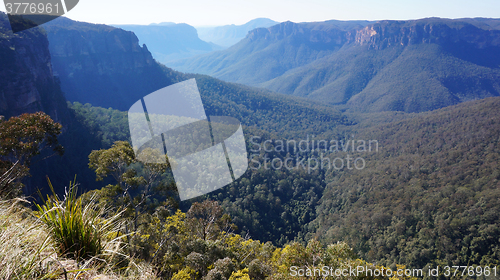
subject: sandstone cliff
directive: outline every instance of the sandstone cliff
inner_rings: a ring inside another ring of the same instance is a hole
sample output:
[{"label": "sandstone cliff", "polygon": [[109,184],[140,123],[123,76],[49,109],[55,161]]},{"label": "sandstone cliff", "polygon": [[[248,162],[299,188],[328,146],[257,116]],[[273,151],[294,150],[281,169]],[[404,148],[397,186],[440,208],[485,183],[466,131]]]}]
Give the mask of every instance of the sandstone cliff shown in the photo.
[{"label": "sandstone cliff", "polygon": [[479,48],[483,48],[495,46],[500,46],[500,30],[491,29],[483,29],[471,23],[451,20],[435,19],[432,18],[413,21],[381,21],[370,25],[360,30],[356,30],[354,38],[354,43],[361,45],[368,45],[374,49],[382,49],[393,46],[405,46],[419,44],[438,44],[442,45],[447,44],[467,43]]},{"label": "sandstone cliff", "polygon": [[172,83],[165,75],[168,70],[158,65],[145,45],[139,46],[137,36],[132,32],[109,26],[92,24],[74,21],[61,17],[43,26],[45,27],[50,44],[49,45],[55,75],[61,79],[61,86],[69,101],[77,101],[83,103],[90,103],[95,106],[110,107],[126,111],[138,99],[154,91]]},{"label": "sandstone cliff", "polygon": [[22,113],[29,112],[44,111],[53,117],[56,121],[60,121],[67,112],[66,104],[57,81],[53,76],[47,38],[43,30],[39,28],[35,28],[14,34],[11,30],[9,22],[7,17],[4,13],[0,13],[0,114],[8,117],[18,115]]}]

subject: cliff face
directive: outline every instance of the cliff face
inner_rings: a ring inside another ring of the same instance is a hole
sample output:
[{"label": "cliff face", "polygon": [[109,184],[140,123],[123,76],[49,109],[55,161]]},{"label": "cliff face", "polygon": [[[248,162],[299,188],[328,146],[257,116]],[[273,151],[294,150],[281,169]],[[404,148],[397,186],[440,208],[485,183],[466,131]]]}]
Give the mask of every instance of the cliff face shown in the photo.
[{"label": "cliff face", "polygon": [[343,45],[349,42],[353,37],[350,32],[353,28],[361,28],[369,22],[360,22],[354,21],[350,23],[332,21],[321,23],[295,23],[288,21],[266,28],[258,28],[253,30],[248,33],[247,38],[251,41],[265,40],[268,41],[279,41],[285,39],[298,43],[302,43],[306,42],[310,45],[320,45],[324,48],[335,48]]},{"label": "cliff face", "polygon": [[461,43],[466,43],[478,48],[496,47],[500,46],[500,30],[486,30],[466,22],[456,22],[449,20],[426,19],[414,21],[383,21],[375,23],[355,32],[354,42],[359,45],[367,45],[372,49],[383,49],[393,46],[405,46],[419,44],[434,44],[445,45]]},{"label": "cliff face", "polygon": [[153,59],[146,47],[141,48],[138,44],[138,40],[134,33],[103,25],[94,25],[86,23],[81,23],[81,29],[72,21],[66,18],[59,18],[54,23],[50,23],[44,26],[47,32],[50,43],[50,53],[54,59],[54,63],[58,63],[63,60],[70,63],[60,65],[64,68],[58,70],[56,74],[66,74],[69,76],[75,75],[79,70],[93,71],[101,75],[105,73],[116,73],[121,74],[136,70],[143,71],[144,69],[153,65]]},{"label": "cliff face", "polygon": [[145,45],[141,48],[134,33],[109,26],[77,22],[61,17],[45,25],[49,42],[49,48],[52,58],[54,73],[61,81],[61,86],[69,101],[77,101],[83,103],[90,103],[95,106],[110,107],[126,111],[139,98],[171,83],[166,77],[164,71],[155,61]]},{"label": "cliff face", "polygon": [[500,46],[500,31],[494,19],[491,24],[480,24],[484,21],[470,19],[462,20],[452,20],[432,18],[427,19],[408,21],[396,21],[362,22],[341,22],[331,21],[320,23],[300,23],[286,22],[267,28],[260,28],[250,31],[247,37],[251,42],[260,40],[275,41],[282,40],[288,37],[296,37],[297,41],[316,43],[332,43],[336,46],[346,44],[367,45],[372,49],[378,50],[393,46],[405,46],[419,44],[438,44],[469,43],[479,48],[483,48],[495,46]]},{"label": "cliff face", "polygon": [[20,32],[15,34],[11,31],[7,16],[0,12],[0,114],[8,117],[17,115],[28,112],[44,111],[50,115],[57,121],[61,121],[67,111],[65,102],[56,79],[54,79],[52,70],[47,38],[44,33],[40,28],[35,28]]},{"label": "cliff face", "polygon": [[[42,111],[50,115],[53,120],[63,125],[63,132],[58,138],[65,149],[65,154],[61,157],[51,157],[44,160],[40,160],[52,154],[51,150],[44,151],[33,163],[30,167],[31,177],[26,178],[24,192],[28,195],[35,194],[37,190],[43,190],[47,188],[46,175],[56,183],[56,190],[61,194],[63,190],[57,188],[64,185],[58,182],[67,182],[74,179],[75,174],[79,175],[79,182],[87,186],[95,186],[93,171],[87,168],[88,154],[94,149],[99,149],[99,144],[83,125],[79,124],[72,113],[68,108],[59,84],[59,80],[53,76],[54,72],[52,68],[48,42],[45,31],[41,28],[37,27],[13,34],[11,30],[7,16],[0,12],[0,114],[8,118],[22,114]],[[18,22],[19,26],[24,26],[27,22]]]}]

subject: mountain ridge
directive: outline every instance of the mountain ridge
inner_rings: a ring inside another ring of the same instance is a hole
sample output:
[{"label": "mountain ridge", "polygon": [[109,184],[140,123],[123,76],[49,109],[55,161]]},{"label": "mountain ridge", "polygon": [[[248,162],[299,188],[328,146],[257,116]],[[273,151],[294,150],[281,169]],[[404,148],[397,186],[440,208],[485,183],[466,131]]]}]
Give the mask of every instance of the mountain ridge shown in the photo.
[{"label": "mountain ridge", "polygon": [[[455,20],[435,18],[407,21],[351,22],[331,21],[316,23],[299,23],[285,22],[265,29],[261,28],[251,31],[245,39],[228,49],[171,64],[173,68],[183,71],[204,73],[228,81],[263,87],[282,93],[305,97],[332,104],[344,104],[357,110],[367,111],[382,110],[396,110],[415,112],[436,109],[467,100],[500,95],[500,86],[498,82],[500,63],[500,19],[473,19]],[[437,95],[434,101],[423,98],[409,104],[404,104],[408,94],[414,99],[425,91]],[[387,68],[400,54],[413,68],[401,64],[404,76],[397,67]],[[425,65],[426,52],[443,65]],[[463,80],[455,72],[464,72],[464,65],[470,70]],[[424,80],[417,79],[414,84],[404,81],[415,79],[420,74]],[[478,95],[474,86],[483,84],[478,91],[487,91]],[[382,72],[386,73],[385,80],[378,76]],[[372,101],[381,104],[370,107]],[[429,67],[435,70],[427,73]],[[376,90],[368,93],[365,89]],[[455,86],[456,81],[462,86]],[[424,58],[421,64],[419,57]],[[447,97],[457,94],[461,96]]]},{"label": "mountain ridge", "polygon": [[197,27],[198,34],[201,39],[207,42],[211,42],[226,48],[230,46],[235,44],[245,37],[250,30],[261,27],[268,27],[279,23],[267,18],[256,18],[242,25],[233,25],[235,24],[221,26],[211,27]]},{"label": "mountain ridge", "polygon": [[96,106],[109,107],[125,111],[138,99],[147,94],[173,83],[171,71],[156,63],[146,46],[139,46],[137,37],[133,32],[109,26],[77,22],[63,17],[59,17],[44,26],[50,43],[49,48],[52,58],[52,65],[61,82],[61,86],[69,101],[77,101],[83,103],[90,103]]}]

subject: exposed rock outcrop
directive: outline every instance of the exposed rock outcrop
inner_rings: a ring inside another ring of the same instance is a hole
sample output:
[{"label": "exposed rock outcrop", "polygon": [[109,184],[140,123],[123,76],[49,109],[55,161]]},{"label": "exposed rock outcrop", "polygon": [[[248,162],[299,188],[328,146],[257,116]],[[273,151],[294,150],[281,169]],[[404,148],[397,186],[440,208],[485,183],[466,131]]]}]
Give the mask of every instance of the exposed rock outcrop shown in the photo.
[{"label": "exposed rock outcrop", "polygon": [[414,21],[381,21],[370,25],[360,30],[356,30],[355,43],[361,45],[368,45],[373,49],[383,49],[388,47],[400,45],[403,46],[419,44],[446,44],[467,43],[479,48],[484,48],[494,46],[500,46],[500,30],[485,30],[466,22],[438,19],[425,19]]},{"label": "exposed rock outcrop", "polygon": [[492,28],[483,28],[467,21],[432,18],[419,20],[401,21],[392,21],[386,20],[362,25],[355,22],[341,26],[333,21],[321,23],[294,23],[289,21],[267,28],[260,28],[250,31],[247,37],[250,41],[263,40],[281,40],[287,37],[298,37],[301,41],[305,40],[314,43],[329,43],[333,42],[337,45],[349,44],[368,45],[373,49],[383,49],[391,46],[433,43],[440,44],[466,42],[482,48],[493,46],[500,46],[500,30]]}]

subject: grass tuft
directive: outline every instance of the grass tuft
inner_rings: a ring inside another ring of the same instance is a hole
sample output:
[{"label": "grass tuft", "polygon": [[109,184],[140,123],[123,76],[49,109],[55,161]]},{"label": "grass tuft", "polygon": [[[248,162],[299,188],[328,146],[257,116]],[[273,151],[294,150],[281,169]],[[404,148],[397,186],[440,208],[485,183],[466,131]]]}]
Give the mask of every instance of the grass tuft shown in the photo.
[{"label": "grass tuft", "polygon": [[56,195],[52,185],[49,181],[53,196],[47,198],[41,205],[35,204],[38,211],[34,212],[22,204],[29,202],[23,199],[0,200],[0,279],[81,279],[85,280],[96,279],[157,279],[154,268],[146,263],[136,263],[134,259],[122,253],[124,248],[122,240],[125,236],[121,234],[123,222],[120,218],[121,212],[113,214],[109,210],[98,203],[94,196],[84,202],[77,195],[76,183],[71,182],[63,200]]},{"label": "grass tuft", "polygon": [[43,224],[31,214],[29,209],[26,208],[21,204],[27,201],[18,198],[14,199],[0,201],[0,279],[53,279],[64,273],[58,265],[51,265],[53,260],[56,256],[56,251],[52,241]]},{"label": "grass tuft", "polygon": [[53,194],[51,198],[49,195],[42,205],[36,204],[38,211],[36,214],[47,227],[57,247],[59,256],[76,260],[79,262],[86,261],[100,262],[114,260],[122,256],[121,251],[123,243],[120,240],[124,237],[119,233],[122,226],[122,224],[119,218],[121,213],[117,213],[113,215],[109,215],[109,209],[104,208],[93,196],[84,204],[81,198],[77,198],[77,187],[75,182],[71,182],[67,191],[62,201],[55,192],[49,179],[49,186]]}]

